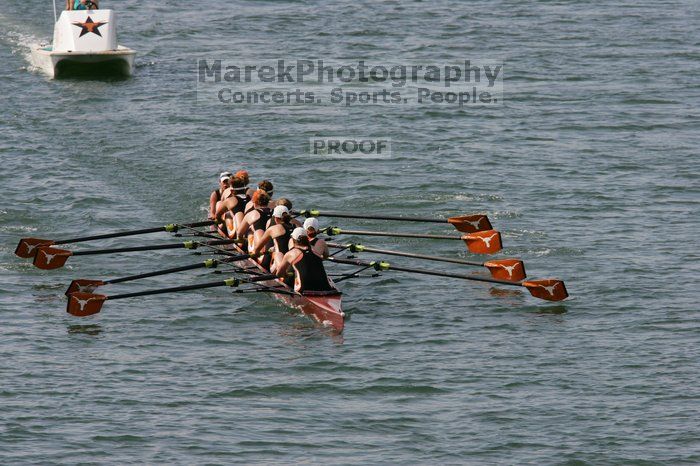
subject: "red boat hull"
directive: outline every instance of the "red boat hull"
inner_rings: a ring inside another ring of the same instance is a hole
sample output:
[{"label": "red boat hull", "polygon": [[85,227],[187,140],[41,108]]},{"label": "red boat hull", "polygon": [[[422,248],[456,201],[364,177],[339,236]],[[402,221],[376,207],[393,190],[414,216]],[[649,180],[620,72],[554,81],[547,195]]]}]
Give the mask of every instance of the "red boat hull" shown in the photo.
[{"label": "red boat hull", "polygon": [[[306,315],[310,316],[325,327],[331,328],[340,334],[344,328],[345,314],[342,309],[342,293],[338,292],[330,293],[320,293],[316,294],[312,292],[302,294],[295,291],[290,287],[280,281],[271,280],[261,283],[267,286],[278,288],[285,293],[273,293],[276,298],[288,306],[298,310]],[[253,266],[257,267],[260,272],[267,274],[270,272],[251,258],[240,262],[239,266],[249,267]],[[237,253],[246,254],[238,245],[230,245]]]}]

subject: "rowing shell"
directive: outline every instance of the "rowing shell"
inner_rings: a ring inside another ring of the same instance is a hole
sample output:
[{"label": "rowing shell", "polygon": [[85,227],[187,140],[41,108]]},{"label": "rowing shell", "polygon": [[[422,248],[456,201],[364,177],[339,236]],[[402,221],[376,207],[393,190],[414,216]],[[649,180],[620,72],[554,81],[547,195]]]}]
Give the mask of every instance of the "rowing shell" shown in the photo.
[{"label": "rowing shell", "polygon": [[[318,292],[309,291],[301,293],[297,292],[291,287],[279,281],[270,280],[260,283],[271,288],[279,289],[282,293],[273,293],[275,297],[286,305],[312,317],[324,326],[332,328],[339,333],[343,331],[344,327],[345,314],[342,310],[342,293],[338,291]],[[256,268],[263,274],[271,273],[252,258],[237,262],[238,267],[250,270]],[[232,243],[231,247],[236,253],[245,254],[246,252],[237,245]]]}]

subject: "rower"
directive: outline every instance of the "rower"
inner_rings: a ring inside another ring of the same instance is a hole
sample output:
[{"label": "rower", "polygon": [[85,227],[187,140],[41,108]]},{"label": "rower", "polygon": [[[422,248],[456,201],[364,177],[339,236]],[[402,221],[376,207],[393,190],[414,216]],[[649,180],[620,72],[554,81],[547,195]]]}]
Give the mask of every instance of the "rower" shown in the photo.
[{"label": "rower", "polygon": [[249,203],[253,205],[253,208],[245,214],[236,231],[237,238],[247,238],[249,251],[253,252],[256,242],[265,232],[267,222],[272,215],[272,211],[268,206],[270,199],[266,192],[262,190],[257,190]]},{"label": "rower", "polygon": [[[280,264],[284,255],[289,251],[291,234],[296,227],[291,221],[292,218],[287,207],[280,205],[274,208],[271,220],[272,224],[257,241],[254,248],[254,253],[260,253],[264,251],[268,245],[272,244],[274,251],[272,255],[272,264]],[[263,262],[264,267],[270,265]]]},{"label": "rower", "polygon": [[295,291],[302,293],[309,292],[338,292],[327,275],[323,263],[323,259],[314,252],[309,243],[309,239],[305,230],[297,226],[291,235],[293,246],[284,256],[276,271],[277,277],[285,277],[289,268],[292,267],[295,273],[294,286]]},{"label": "rower", "polygon": [[304,222],[303,227],[306,232],[309,239],[309,243],[315,253],[325,259],[329,257],[329,249],[325,241],[318,237],[319,231],[319,223],[317,219],[313,217],[309,217]]},{"label": "rower", "polygon": [[244,208],[250,200],[246,193],[245,179],[235,176],[229,181],[232,194],[233,195],[218,203],[214,218],[217,223],[225,222],[226,229],[228,237],[235,237],[237,228],[243,219],[244,215]]},{"label": "rower", "polygon": [[231,177],[231,173],[226,171],[220,174],[219,179],[219,187],[211,193],[210,198],[209,215],[209,219],[214,219],[217,206],[218,202],[222,200],[224,192],[228,187],[228,184]]},{"label": "rower", "polygon": [[[264,180],[258,183],[258,190],[264,191],[268,196],[271,201],[273,194],[273,187],[272,183],[268,180]],[[252,202],[249,202],[245,209],[246,213],[250,211],[253,207]],[[271,209],[275,205],[270,205]]]},{"label": "rower", "polygon": [[[292,202],[286,198],[280,198],[275,201],[271,201],[269,206],[274,209],[274,207],[280,206],[285,206],[290,211],[292,210],[293,206]],[[298,220],[292,216],[291,223],[297,227],[301,227],[302,223]],[[268,223],[268,229],[273,224],[271,219]],[[274,206],[273,205],[274,202]]]},{"label": "rower", "polygon": [[244,170],[239,170],[232,176],[234,177],[238,177],[244,180],[244,184],[246,188],[246,194],[251,198],[255,191],[255,189],[249,189],[248,186],[250,184],[250,180],[248,171]]}]

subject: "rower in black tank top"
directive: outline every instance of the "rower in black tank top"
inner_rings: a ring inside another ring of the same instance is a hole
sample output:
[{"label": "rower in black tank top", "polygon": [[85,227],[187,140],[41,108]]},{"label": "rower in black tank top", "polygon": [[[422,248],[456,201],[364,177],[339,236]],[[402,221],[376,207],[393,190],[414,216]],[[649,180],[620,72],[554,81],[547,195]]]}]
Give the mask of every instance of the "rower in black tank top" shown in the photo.
[{"label": "rower in black tank top", "polygon": [[296,248],[302,253],[302,257],[293,265],[300,287],[299,292],[310,291],[333,291],[336,289],[330,283],[324,268],[322,258],[315,254],[311,248],[304,249],[300,248]]},{"label": "rower in black tank top", "polygon": [[262,208],[254,209],[259,212],[259,219],[254,222],[252,226],[253,231],[262,230],[266,230],[266,226],[268,221],[272,215],[272,210],[266,206]]},{"label": "rower in black tank top", "polygon": [[232,215],[234,215],[239,212],[243,213],[245,209],[246,206],[250,200],[250,198],[248,195],[244,194],[243,195],[237,194],[236,196],[238,200],[238,201],[236,205],[231,211]]},{"label": "rower in black tank top", "polygon": [[285,233],[278,237],[273,239],[274,246],[276,251],[286,254],[289,250],[289,243],[291,236],[292,231],[296,228],[294,224],[288,223],[283,223],[282,226],[284,227]]}]

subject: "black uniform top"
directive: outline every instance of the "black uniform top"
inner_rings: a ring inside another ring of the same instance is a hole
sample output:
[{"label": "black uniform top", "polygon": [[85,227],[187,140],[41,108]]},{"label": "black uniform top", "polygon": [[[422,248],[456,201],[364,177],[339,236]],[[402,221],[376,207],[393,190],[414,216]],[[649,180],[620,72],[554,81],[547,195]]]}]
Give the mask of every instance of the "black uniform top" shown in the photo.
[{"label": "black uniform top", "polygon": [[303,249],[296,247],[302,253],[302,257],[293,265],[299,285],[298,291],[302,292],[307,291],[331,291],[335,290],[328,278],[323,263],[323,259],[316,254],[311,248]]}]

